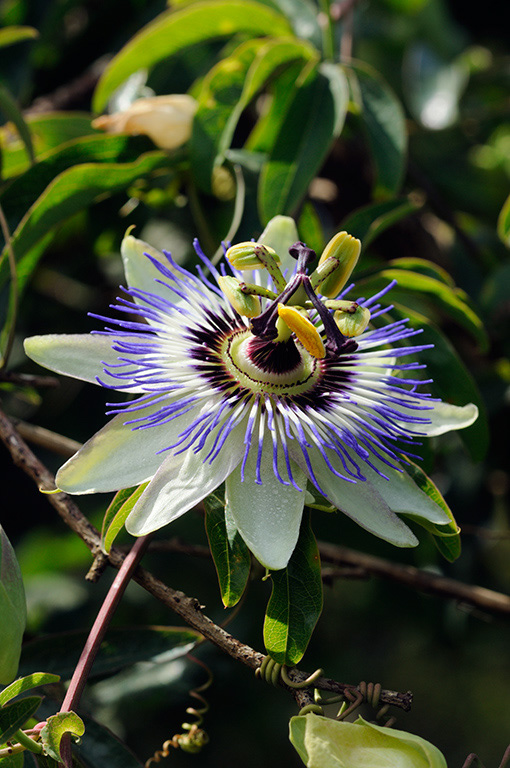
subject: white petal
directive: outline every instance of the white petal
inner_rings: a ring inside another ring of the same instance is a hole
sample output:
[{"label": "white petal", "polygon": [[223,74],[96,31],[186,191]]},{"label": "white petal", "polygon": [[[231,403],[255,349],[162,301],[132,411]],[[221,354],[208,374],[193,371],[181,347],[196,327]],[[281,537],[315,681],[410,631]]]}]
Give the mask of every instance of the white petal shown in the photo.
[{"label": "white petal", "polygon": [[176,456],[168,456],[136,504],[126,521],[126,528],[132,535],[141,536],[154,531],[171,522],[192,508],[218,487],[234,469],[242,458],[242,443],[245,430],[242,426],[234,429],[225,442],[221,452],[212,463],[203,462],[209,451],[209,443],[197,454],[190,450]]},{"label": "white petal", "polygon": [[409,431],[414,431],[430,436],[437,436],[450,431],[466,428],[473,424],[478,417],[479,412],[477,406],[471,403],[461,407],[440,401],[432,403],[434,409],[419,412],[419,415],[431,420],[431,424],[408,425],[401,424]]},{"label": "white petal", "polygon": [[270,220],[257,241],[272,248],[276,251],[281,260],[280,268],[283,274],[287,271],[287,281],[294,270],[296,265],[296,260],[290,255],[288,250],[295,242],[299,241],[299,237],[295,222],[292,218],[281,215],[277,215]]},{"label": "white petal", "polygon": [[[322,493],[338,508],[362,527],[377,536],[399,547],[410,547],[418,545],[418,541],[410,529],[397,516],[390,508],[382,496],[369,480],[351,483],[336,476],[327,466],[317,449],[311,448],[309,452],[313,470],[319,486],[318,490]],[[291,452],[294,459],[307,471],[303,456],[299,450],[292,445]],[[328,450],[328,457],[337,471],[343,471],[339,461]]]},{"label": "white petal", "polygon": [[140,484],[153,477],[165,458],[165,454],[156,455],[158,451],[177,441],[179,434],[198,416],[195,409],[165,424],[133,431],[133,425],[125,425],[127,420],[154,413],[161,407],[160,403],[136,412],[119,414],[89,440],[83,446],[75,455],[61,467],[56,476],[56,483],[59,488],[73,494],[85,494],[99,492],[107,492]]},{"label": "white petal", "polygon": [[[262,452],[260,470],[262,484],[256,484],[257,445],[252,445],[244,471],[244,481],[241,480],[241,465],[231,474],[226,483],[226,498],[231,514],[238,529],[249,548],[262,565],[273,570],[285,568],[297,542],[306,493],[291,486],[283,486],[274,475],[272,460],[272,443],[266,436]],[[306,489],[306,477],[299,467],[293,465],[292,470],[295,481],[299,487]]]},{"label": "white petal", "polygon": [[[26,354],[37,363],[55,372],[85,381],[97,384],[96,376],[109,380],[104,371],[103,361],[110,365],[117,362],[118,354],[112,348],[112,338],[103,335],[81,334],[50,334],[41,336],[35,336],[25,339],[24,345]],[[122,391],[141,392],[142,388],[135,387]]]},{"label": "white petal", "polygon": [[123,261],[127,284],[129,288],[135,288],[149,292],[168,300],[179,302],[179,297],[156,280],[165,280],[164,276],[148,258],[145,254],[149,254],[171,272],[175,271],[162,252],[140,239],[128,235],[123,238],[121,246],[121,253]]},{"label": "white petal", "polygon": [[421,490],[406,472],[400,472],[387,466],[380,461],[371,458],[372,463],[382,472],[388,476],[389,480],[384,479],[368,466],[363,466],[363,473],[374,487],[381,495],[393,512],[400,514],[409,513],[441,525],[448,524],[450,520],[449,516],[426,494]]}]

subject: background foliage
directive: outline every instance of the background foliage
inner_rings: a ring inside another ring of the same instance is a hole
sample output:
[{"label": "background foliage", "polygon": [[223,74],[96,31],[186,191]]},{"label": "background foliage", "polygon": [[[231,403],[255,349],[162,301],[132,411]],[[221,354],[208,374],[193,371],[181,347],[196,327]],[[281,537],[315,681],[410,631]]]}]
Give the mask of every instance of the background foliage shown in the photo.
[{"label": "background foliage", "polygon": [[[426,355],[436,394],[459,405],[474,400],[485,412],[473,427],[438,441],[436,456],[424,445],[422,462],[446,497],[463,529],[461,558],[448,565],[427,538],[415,551],[393,550],[339,516],[313,515],[317,537],[446,573],[462,581],[508,592],[510,543],[508,499],[510,220],[508,197],[510,172],[509,57],[490,2],[470,18],[463,4],[436,0],[370,0],[354,7],[353,59],[334,65],[331,51],[349,53],[348,15],[329,28],[318,23],[318,8],[312,0],[177,0],[169,13],[163,3],[146,0],[66,2],[6,0],[0,6],[0,109],[8,122],[1,131],[1,202],[18,264],[14,281],[6,247],[0,265],[1,348],[10,372],[36,372],[22,354],[21,339],[33,333],[87,332],[95,326],[86,311],[104,312],[122,278],[118,248],[127,226],[136,225],[136,234],[191,266],[194,235],[212,257],[223,239],[255,237],[275,213],[296,215],[302,239],[319,251],[332,233],[344,228],[363,241],[364,251],[354,276],[360,293],[371,293],[396,277],[394,316],[407,316],[435,346]],[[468,751],[478,752],[486,766],[497,765],[508,742],[509,623],[381,581],[333,579],[325,591],[325,608],[305,658],[307,668],[322,665],[330,676],[353,683],[366,678],[416,694],[412,713],[400,716],[398,726],[428,738],[445,752],[449,765],[460,767]],[[2,471],[5,497],[1,523],[17,550],[27,590],[29,643],[23,653],[20,674],[69,668],[80,641],[45,639],[51,634],[90,626],[106,587],[108,573],[93,589],[82,584],[90,557],[84,546],[55,521],[48,504],[3,455]],[[112,665],[98,663],[85,705],[144,760],[180,727],[190,687],[203,681],[201,670],[182,658],[188,637],[170,640],[164,631],[136,634]],[[281,692],[266,689],[206,644],[198,653],[215,670],[207,726],[213,741],[199,759],[209,766],[299,764],[283,736],[293,708]],[[199,104],[189,145],[170,153],[159,150],[147,137],[108,136],[91,128],[91,114],[149,88],[157,94],[191,92]],[[104,393],[64,378],[55,391],[0,381],[3,407],[12,415],[82,441],[104,422]],[[147,565],[167,583],[197,597],[218,623],[226,614],[210,560],[160,553],[147,555]],[[247,598],[229,629],[257,649],[263,647],[262,624],[271,586],[253,569]],[[132,584],[114,622],[118,627],[172,624],[167,612]],[[175,522],[170,533],[195,544],[208,542],[201,511]],[[100,527],[106,499],[86,497],[81,506]],[[40,448],[41,458],[54,470],[62,461],[55,454]],[[193,758],[178,752],[170,756],[175,765],[188,765]],[[229,606],[239,585],[223,589],[223,601]],[[130,765],[128,756],[118,747],[119,765]],[[130,76],[130,92],[116,90]]]}]

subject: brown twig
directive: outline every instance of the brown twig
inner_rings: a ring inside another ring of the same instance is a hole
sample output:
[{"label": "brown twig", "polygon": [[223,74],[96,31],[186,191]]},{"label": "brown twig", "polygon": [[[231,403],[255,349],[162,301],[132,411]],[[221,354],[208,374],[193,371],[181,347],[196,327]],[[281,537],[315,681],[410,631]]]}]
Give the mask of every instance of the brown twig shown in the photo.
[{"label": "brown twig", "polygon": [[44,387],[54,388],[60,385],[58,379],[52,376],[38,375],[27,374],[9,371],[0,371],[0,382],[10,383],[21,386]]},{"label": "brown twig", "polygon": [[492,614],[510,616],[510,597],[504,594],[478,586],[464,584],[455,580],[417,569],[413,566],[394,563],[374,556],[324,542],[319,542],[319,549],[322,560],[340,566],[349,566],[361,568],[367,572],[408,586],[419,591],[449,599],[472,606]]},{"label": "brown twig", "polygon": [[81,443],[77,442],[51,430],[16,419],[11,419],[20,435],[29,442],[38,445],[56,453],[68,459],[81,448]]},{"label": "brown twig", "polygon": [[[231,657],[254,670],[260,667],[264,656],[249,646],[241,642],[215,623],[202,612],[199,601],[167,586],[146,569],[138,567],[132,578],[151,594],[176,613],[190,626]],[[54,477],[30,450],[5,414],[0,409],[0,437],[8,449],[15,464],[23,470],[41,489],[50,490],[55,488]],[[88,521],[71,498],[63,492],[49,494],[47,498],[62,519],[84,542],[95,556],[100,550],[100,534]],[[411,704],[412,697],[410,693],[402,693],[383,689],[380,701],[408,710]],[[321,677],[313,683],[315,688],[336,693],[342,693],[347,690],[357,690],[356,686]],[[113,546],[108,557],[110,562],[117,570],[121,567],[126,555]],[[308,677],[310,673],[297,670],[291,671],[293,681],[302,681]],[[300,702],[307,698],[299,695]]]}]

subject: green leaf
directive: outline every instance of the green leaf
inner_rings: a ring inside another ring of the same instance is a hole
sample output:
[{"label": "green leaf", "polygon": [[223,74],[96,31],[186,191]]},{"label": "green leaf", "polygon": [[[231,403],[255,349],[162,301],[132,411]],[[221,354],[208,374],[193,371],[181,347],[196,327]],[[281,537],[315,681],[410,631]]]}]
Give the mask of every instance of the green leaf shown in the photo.
[{"label": "green leaf", "polygon": [[[61,145],[81,137],[97,133],[91,126],[91,115],[84,113],[53,112],[41,114],[28,115],[25,120],[30,131],[35,155],[38,160],[44,160],[48,153]],[[7,179],[25,172],[30,165],[24,145],[18,137],[12,135],[12,131],[5,128],[0,128],[0,136],[5,149],[2,170],[3,178]]]},{"label": "green leaf", "polygon": [[236,126],[243,110],[264,86],[271,77],[297,60],[307,62],[317,56],[312,46],[300,41],[282,39],[265,42],[261,40],[252,40],[238,47],[232,55],[221,61],[211,70],[203,83],[199,98],[199,107],[195,116],[190,150],[195,179],[206,191],[210,191],[213,167],[222,162],[232,140]]},{"label": "green leaf", "polygon": [[498,235],[502,242],[510,248],[510,194],[506,200],[502,208],[498,217],[497,228]]},{"label": "green leaf", "polygon": [[39,686],[52,684],[60,681],[60,676],[47,673],[36,672],[16,680],[0,692],[0,706],[4,706],[7,702],[26,691]]},{"label": "green leaf", "polygon": [[267,607],[264,625],[264,640],[267,651],[276,662],[291,666],[296,665],[304,654],[322,609],[322,586],[319,553],[310,522],[310,513],[305,510],[299,540],[287,567],[271,574],[273,584],[272,593]]},{"label": "green leaf", "polygon": [[[162,167],[168,167],[169,159],[165,152],[156,151],[143,154],[133,163],[90,163],[77,165],[65,171],[55,178],[29,209],[13,234],[12,244],[18,263],[18,276],[20,292],[24,286],[35,264],[30,252],[50,230],[77,212],[92,204],[98,197],[123,190],[135,180],[149,175],[155,170]],[[8,266],[4,249],[0,266],[0,286],[4,283],[8,274]]]},{"label": "green leaf", "polygon": [[163,13],[134,36],[110,63],[101,77],[94,95],[93,108],[95,112],[100,112],[115,89],[123,83],[133,73],[143,68],[148,68],[190,46],[243,33],[253,37],[268,35],[282,36],[291,34],[292,30],[287,20],[278,13],[253,0],[205,0],[182,10]]},{"label": "green leaf", "polygon": [[388,267],[422,274],[444,283],[451,288],[455,288],[455,284],[453,279],[449,273],[444,269],[431,261],[417,257],[403,257],[388,261]]},{"label": "green leaf", "polygon": [[[150,659],[162,653],[178,658],[187,653],[201,636],[193,630],[170,627],[150,627],[109,628],[92,668],[91,677],[113,673],[137,662]],[[77,631],[58,634],[38,638],[25,644],[23,649],[20,667],[21,672],[39,667],[57,673],[64,679],[70,679],[87,638],[87,632]]]},{"label": "green leaf", "polygon": [[419,205],[404,197],[368,205],[358,209],[342,221],[341,228],[362,241],[364,248],[388,228],[420,209]]},{"label": "green leaf", "polygon": [[232,607],[237,604],[244,592],[249,577],[251,561],[250,553],[235,525],[225,505],[224,491],[219,489],[204,500],[206,514],[205,523],[210,547],[217,573],[222,600],[225,607]]},{"label": "green leaf", "polygon": [[85,731],[85,727],[83,722],[77,714],[73,712],[61,712],[47,718],[46,724],[41,731],[41,741],[45,754],[58,761],[61,761],[60,748],[61,740],[65,734],[70,733],[72,737],[79,737],[83,735]]},{"label": "green leaf", "polygon": [[403,463],[405,469],[419,488],[431,498],[450,518],[450,523],[446,525],[438,525],[421,518],[416,517],[411,514],[406,515],[433,534],[435,544],[446,559],[451,562],[457,559],[461,553],[461,547],[460,530],[450,509],[439,490],[427,474],[416,464],[406,457]]},{"label": "green leaf", "polygon": [[11,739],[18,729],[22,727],[30,717],[34,715],[43,699],[38,696],[32,696],[21,699],[5,706],[0,709],[0,744],[3,744]]},{"label": "green leaf", "polygon": [[484,404],[475,381],[451,344],[436,326],[421,314],[395,303],[391,315],[409,319],[409,326],[422,330],[419,340],[419,344],[433,344],[432,348],[420,351],[419,360],[427,365],[427,373],[434,379],[433,393],[447,402],[461,406],[471,402],[476,404],[480,412],[479,416],[473,425],[458,432],[460,438],[464,443],[474,461],[483,460],[489,444],[489,433]]},{"label": "green leaf", "polygon": [[1,768],[23,768],[24,764],[25,752],[20,752],[0,759],[0,764]]},{"label": "green leaf", "polygon": [[296,89],[260,178],[258,202],[261,219],[265,223],[276,214],[292,214],[304,196],[312,179],[320,168],[335,138],[340,134],[345,118],[348,98],[347,81],[342,68],[335,65],[323,64],[318,68],[310,69],[300,83],[296,84]]},{"label": "green leaf", "polygon": [[37,38],[39,33],[35,28],[26,26],[11,26],[0,30],[0,48],[8,46],[24,40]]},{"label": "green leaf", "polygon": [[35,161],[34,153],[30,131],[25,121],[21,112],[16,103],[6,88],[0,84],[0,110],[5,116],[9,120],[14,124],[26,148],[26,150],[31,162]]},{"label": "green leaf", "polygon": [[487,336],[482,321],[468,303],[469,299],[466,293],[458,288],[453,288],[441,281],[420,273],[407,270],[384,269],[373,276],[359,281],[356,287],[369,295],[380,290],[391,281],[396,279],[397,285],[391,290],[391,298],[403,305],[413,307],[413,294],[418,291],[429,306],[434,317],[437,307],[471,334],[482,349],[487,349]]},{"label": "green leaf", "polygon": [[26,622],[26,610],[25,595],[21,573],[14,551],[1,525],[0,526],[0,665],[0,684],[7,684],[11,682],[17,672],[21,649],[21,645]]},{"label": "green leaf", "polygon": [[106,511],[102,526],[101,541],[102,549],[108,554],[115,539],[118,534],[122,529],[127,518],[136,503],[149,483],[147,482],[137,486],[122,490],[117,493]]},{"label": "green leaf", "polygon": [[376,198],[383,199],[398,194],[403,180],[407,154],[407,138],[404,113],[400,101],[375,69],[362,62],[357,62],[350,65],[355,76],[360,98],[361,116],[373,159],[375,172],[374,194]]},{"label": "green leaf", "polygon": [[298,229],[304,242],[318,254],[322,252],[326,243],[323,229],[320,218],[312,201],[305,201],[302,207],[298,223]]}]

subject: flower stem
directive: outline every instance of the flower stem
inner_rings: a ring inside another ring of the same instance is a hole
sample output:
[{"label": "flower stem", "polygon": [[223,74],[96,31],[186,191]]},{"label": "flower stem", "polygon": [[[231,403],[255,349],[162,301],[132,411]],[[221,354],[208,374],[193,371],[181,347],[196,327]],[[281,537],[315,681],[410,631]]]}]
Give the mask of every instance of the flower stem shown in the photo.
[{"label": "flower stem", "polygon": [[[116,608],[129,582],[131,577],[145,550],[150,537],[146,536],[138,538],[126,557],[113,582],[94,622],[71,680],[65,697],[60,710],[62,712],[68,712],[74,709],[78,705],[87,679],[105,633],[110,623]],[[70,735],[66,734],[62,740],[61,745],[61,754],[63,763],[66,768],[71,768],[72,764]]]}]

